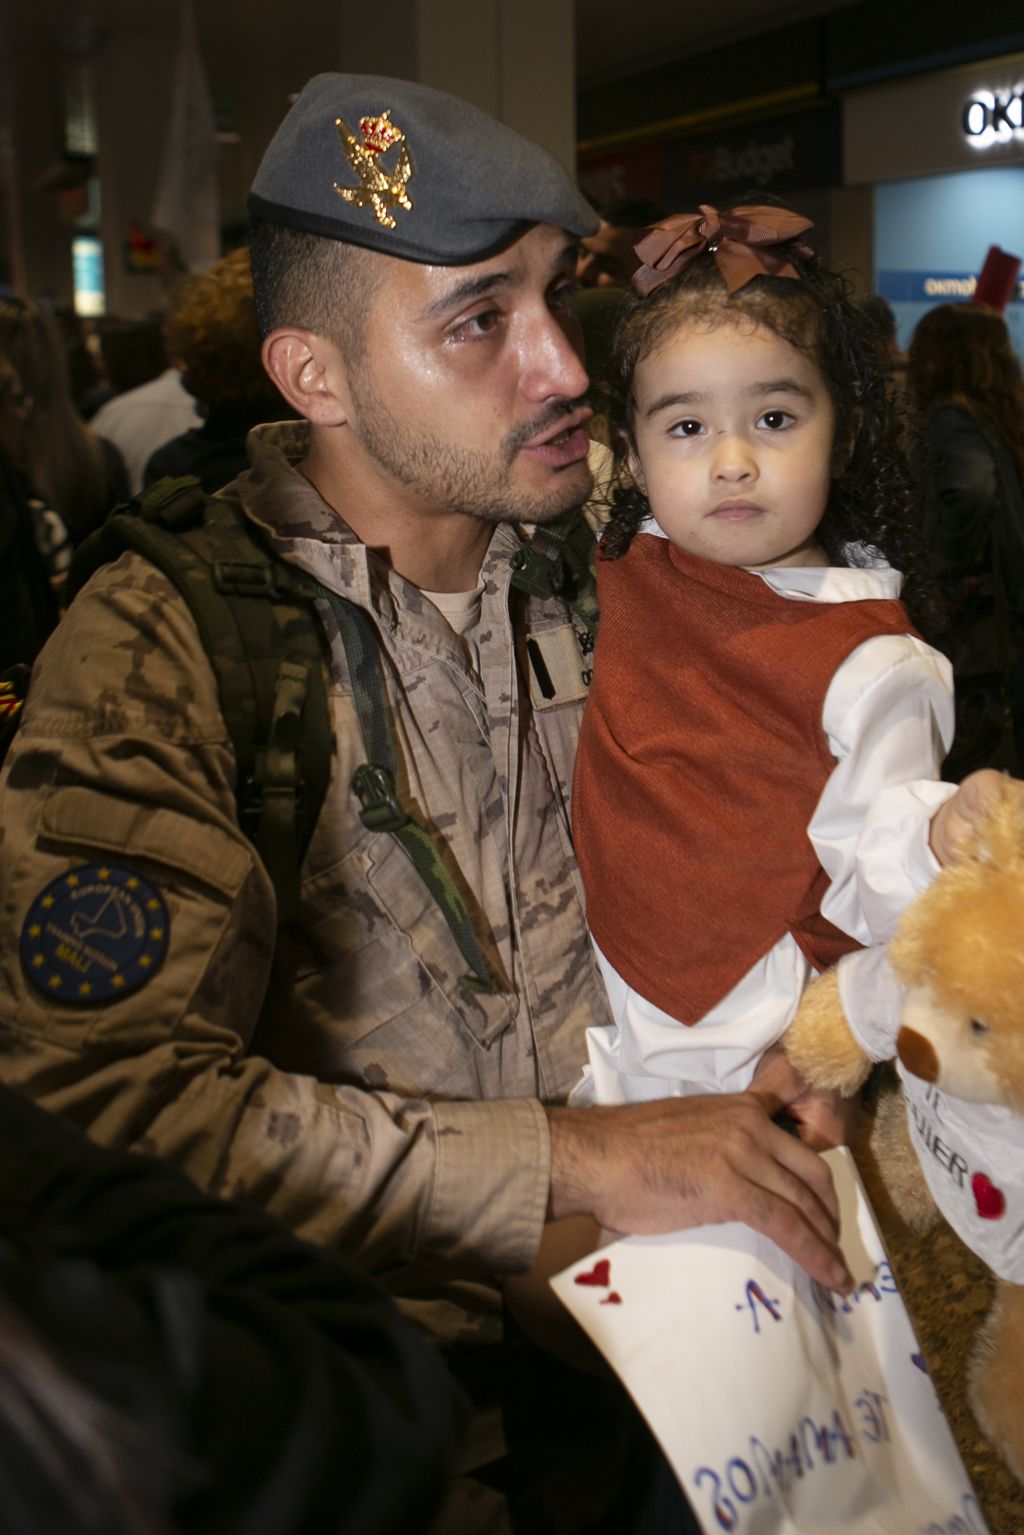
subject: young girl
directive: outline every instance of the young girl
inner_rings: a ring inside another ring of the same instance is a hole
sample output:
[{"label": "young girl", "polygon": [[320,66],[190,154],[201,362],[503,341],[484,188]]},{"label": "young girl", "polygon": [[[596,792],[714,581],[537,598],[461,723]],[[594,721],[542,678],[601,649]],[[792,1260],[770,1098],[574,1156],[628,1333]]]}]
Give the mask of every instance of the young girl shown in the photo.
[{"label": "young girl", "polygon": [[[573,791],[574,832],[591,929],[616,1022],[588,1031],[589,1065],[571,1101],[603,1103],[746,1088],[764,1051],[783,1035],[812,976],[862,945],[885,944],[904,908],[938,868],[925,847],[903,836],[915,806],[940,800],[939,769],[952,735],[950,666],[915,634],[899,595],[905,577],[909,602],[924,586],[911,562],[912,494],[870,321],[800,239],[811,223],[783,208],[741,208],[722,215],[708,207],[664,221],[641,242],[636,300],[621,324],[615,354],[623,476],[598,553],[600,630]],[[847,1011],[870,1008],[853,968],[839,971]]]}]

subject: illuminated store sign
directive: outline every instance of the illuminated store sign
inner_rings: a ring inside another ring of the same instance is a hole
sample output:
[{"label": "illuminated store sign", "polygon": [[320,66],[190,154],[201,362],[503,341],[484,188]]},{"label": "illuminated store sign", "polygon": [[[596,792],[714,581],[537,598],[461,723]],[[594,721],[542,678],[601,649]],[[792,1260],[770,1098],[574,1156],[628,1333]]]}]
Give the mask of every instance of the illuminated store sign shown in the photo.
[{"label": "illuminated store sign", "polygon": [[964,106],[961,119],[964,134],[973,145],[980,148],[1024,136],[1024,87],[1019,86],[1009,91],[1001,92],[978,90]]},{"label": "illuminated store sign", "polygon": [[790,189],[836,185],[842,182],[841,117],[838,107],[830,104],[760,125],[756,124],[666,143],[664,149],[664,186],[661,200],[671,207],[688,207],[699,201],[748,192],[755,188],[781,193]]},{"label": "illuminated store sign", "polygon": [[[875,291],[891,302],[929,303],[971,300],[977,288],[977,276],[974,272],[924,271],[901,269],[881,269],[876,273]],[[1020,278],[1011,296],[1011,302],[1017,303],[1024,302],[1024,278]]]}]

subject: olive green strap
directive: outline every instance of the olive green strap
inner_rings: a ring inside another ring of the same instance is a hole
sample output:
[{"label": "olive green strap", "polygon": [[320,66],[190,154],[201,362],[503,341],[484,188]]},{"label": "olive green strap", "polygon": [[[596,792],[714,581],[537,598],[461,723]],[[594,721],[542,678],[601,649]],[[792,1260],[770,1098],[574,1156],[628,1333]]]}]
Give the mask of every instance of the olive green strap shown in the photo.
[{"label": "olive green strap", "polygon": [[397,797],[395,778],[397,756],[375,627],[364,611],[315,581],[305,580],[306,590],[325,599],[333,611],[346,652],[355,705],[368,760],[356,769],[351,784],[360,804],[360,819],[369,830],[390,833],[402,847],[441,912],[472,974],[463,975],[460,983],[466,991],[496,993],[503,990],[486,959],[475,930],[468,905],[430,834],[407,814]]}]

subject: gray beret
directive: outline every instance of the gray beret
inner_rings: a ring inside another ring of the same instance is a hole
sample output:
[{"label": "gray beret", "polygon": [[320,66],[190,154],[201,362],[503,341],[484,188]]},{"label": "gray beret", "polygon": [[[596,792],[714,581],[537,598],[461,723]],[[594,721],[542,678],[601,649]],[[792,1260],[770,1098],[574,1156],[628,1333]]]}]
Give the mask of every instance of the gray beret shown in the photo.
[{"label": "gray beret", "polygon": [[404,259],[440,265],[467,265],[497,254],[533,224],[546,222],[580,237],[596,232],[598,219],[563,167],[543,148],[464,101],[414,82],[377,76],[327,73],[314,77],[301,92],[269,145],[247,199],[250,213],[269,222],[374,249]]}]

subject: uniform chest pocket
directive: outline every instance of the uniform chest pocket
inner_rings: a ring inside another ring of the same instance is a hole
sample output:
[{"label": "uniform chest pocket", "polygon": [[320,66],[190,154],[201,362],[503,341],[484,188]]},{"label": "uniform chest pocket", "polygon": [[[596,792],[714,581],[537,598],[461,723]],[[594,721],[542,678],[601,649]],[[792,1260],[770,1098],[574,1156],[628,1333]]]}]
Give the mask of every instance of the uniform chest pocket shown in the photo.
[{"label": "uniform chest pocket", "polygon": [[331,1030],[344,1037],[347,1048],[372,1041],[377,1054],[390,1025],[403,1054],[419,1058],[418,1091],[441,1090],[429,1085],[458,1074],[467,1034],[485,1051],[514,1021],[517,999],[507,991],[494,995],[470,995],[459,981],[467,967],[441,909],[400,845],[385,834],[371,837],[303,889],[304,923],[310,949],[296,976],[296,988]]},{"label": "uniform chest pocket", "polygon": [[535,632],[527,636],[521,647],[521,666],[528,680],[531,704],[535,710],[543,711],[582,701],[588,694],[592,671],[590,657],[582,653],[578,634],[571,623]]}]

